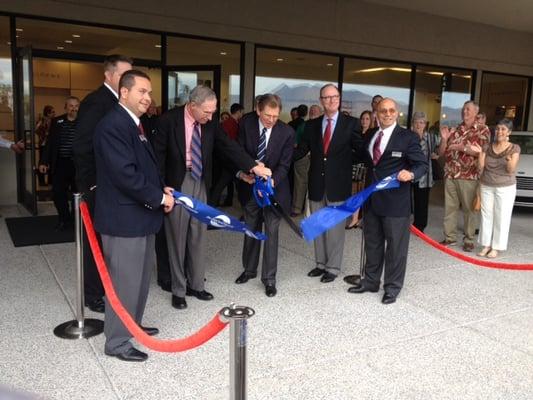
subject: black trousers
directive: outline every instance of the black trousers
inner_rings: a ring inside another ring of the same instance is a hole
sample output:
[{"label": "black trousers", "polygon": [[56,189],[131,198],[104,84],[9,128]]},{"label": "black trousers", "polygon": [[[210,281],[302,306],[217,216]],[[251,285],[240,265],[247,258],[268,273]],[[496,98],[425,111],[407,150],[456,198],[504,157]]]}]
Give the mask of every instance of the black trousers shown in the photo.
[{"label": "black trousers", "polygon": [[58,158],[55,165],[53,173],[53,183],[52,185],[53,201],[59,216],[59,222],[66,223],[72,221],[74,207],[72,199],[69,207],[69,197],[71,197],[71,193],[76,192],[75,175],[75,168],[72,159],[62,158]]},{"label": "black trousers", "polygon": [[[85,303],[87,303],[100,299],[104,296],[104,290],[94,259],[87,236],[84,231],[83,238],[83,251],[84,273],[84,285]],[[82,189],[83,199],[87,204],[91,216],[94,222],[95,190],[91,191],[87,189],[84,192]],[[101,243],[100,236],[97,234],[100,245]]]},{"label": "black trousers", "polygon": [[155,247],[157,267],[157,279],[158,283],[172,282],[171,281],[170,264],[169,260],[167,240],[165,230],[163,225],[160,230],[156,235],[155,240]]},{"label": "black trousers", "polygon": [[[244,213],[245,223],[254,231],[261,231],[264,222],[267,238],[264,242],[263,255],[263,259],[261,275],[261,280],[264,285],[274,285],[276,282],[276,278],[278,255],[278,235],[280,220],[269,208],[260,208],[252,197],[244,206]],[[260,241],[245,235],[244,242],[242,259],[245,272],[249,277],[255,277],[257,273],[262,240]]]},{"label": "black trousers", "polygon": [[430,188],[420,188],[417,183],[412,184],[413,192],[413,210],[414,218],[413,225],[422,232],[426,228],[428,220],[428,208],[429,202]]},{"label": "black trousers", "polygon": [[384,268],[384,288],[385,292],[393,296],[397,296],[401,290],[403,286],[405,276],[410,234],[410,216],[402,217],[394,217],[380,216],[376,215],[370,206],[366,206],[364,210],[365,214],[363,227],[364,231],[366,259],[364,285],[370,289],[379,289],[381,277]]},{"label": "black trousers", "polygon": [[224,188],[227,187],[227,197],[225,201],[225,205],[231,205],[232,203],[234,192],[234,182],[235,174],[230,170],[223,168],[216,182],[211,191],[209,198],[209,204],[215,207],[219,206],[220,202],[221,195]]}]

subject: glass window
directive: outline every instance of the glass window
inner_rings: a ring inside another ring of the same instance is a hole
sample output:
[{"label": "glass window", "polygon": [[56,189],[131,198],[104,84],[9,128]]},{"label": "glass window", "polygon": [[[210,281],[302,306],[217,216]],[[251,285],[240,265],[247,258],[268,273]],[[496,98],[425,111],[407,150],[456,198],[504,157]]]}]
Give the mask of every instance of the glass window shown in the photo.
[{"label": "glass window", "polygon": [[357,117],[365,110],[372,110],[371,105],[371,100],[374,95],[379,95],[392,98],[397,102],[399,109],[399,124],[405,126],[407,122],[407,116],[409,105],[411,66],[407,65],[346,58],[344,65],[344,77],[342,99],[342,109]]},{"label": "glass window", "polygon": [[97,27],[60,23],[28,19],[17,19],[17,46],[22,47],[30,45],[35,49],[49,50],[101,55],[122,54],[134,58],[160,60],[161,56],[160,35],[142,33],[124,30],[117,30]]},{"label": "glass window", "polygon": [[168,36],[167,41],[167,65],[170,65],[168,78],[169,92],[169,108],[185,103],[189,92],[195,85],[202,84],[209,86],[220,95],[220,104],[219,111],[229,111],[231,104],[240,102],[241,44],[176,37]]},{"label": "glass window", "polygon": [[304,103],[308,106],[319,103],[319,90],[326,83],[338,84],[338,69],[339,61],[338,57],[309,53],[263,48],[257,48],[256,59],[255,96],[267,93],[273,93],[281,96],[283,107],[280,119],[290,121],[290,109]]},{"label": "glass window", "polygon": [[464,70],[455,70],[435,67],[419,66],[416,71],[416,78],[414,104],[413,112],[425,112],[431,130],[438,133],[440,124],[451,126],[457,126],[462,120],[461,112],[463,104],[471,98],[472,72]]},{"label": "glass window", "polygon": [[480,111],[485,112],[487,116],[487,125],[494,126],[500,119],[505,118],[512,119],[514,126],[514,130],[520,131],[525,129],[524,113],[527,95],[528,78],[519,76],[505,75],[490,73],[483,73],[482,80],[480,103]]},{"label": "glass window", "polygon": [[10,46],[11,44],[9,41],[10,34],[9,29],[9,17],[0,17],[0,134],[4,136],[7,139],[13,140],[14,130],[13,105],[13,93],[12,70]]}]

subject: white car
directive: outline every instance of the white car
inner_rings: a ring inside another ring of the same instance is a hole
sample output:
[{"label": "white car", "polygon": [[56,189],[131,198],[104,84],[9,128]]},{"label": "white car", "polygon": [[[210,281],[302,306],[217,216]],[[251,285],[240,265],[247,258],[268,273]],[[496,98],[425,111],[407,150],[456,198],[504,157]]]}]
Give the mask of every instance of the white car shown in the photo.
[{"label": "white car", "polygon": [[517,180],[517,192],[515,200],[515,206],[533,207],[533,132],[512,132],[510,139],[511,142],[519,145],[521,149],[521,152],[516,174]]}]

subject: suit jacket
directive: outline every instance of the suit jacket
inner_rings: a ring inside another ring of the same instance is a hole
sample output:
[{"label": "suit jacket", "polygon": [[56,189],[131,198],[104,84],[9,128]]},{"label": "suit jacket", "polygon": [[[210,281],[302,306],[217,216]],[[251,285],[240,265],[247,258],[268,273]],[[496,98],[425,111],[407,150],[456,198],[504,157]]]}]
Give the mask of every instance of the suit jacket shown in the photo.
[{"label": "suit jacket", "polygon": [[326,196],[329,201],[343,201],[352,195],[352,165],[354,161],[354,151],[359,151],[362,141],[360,124],[359,119],[339,113],[337,121],[328,150],[328,154],[324,156],[322,127],[323,117],[310,120],[306,122],[303,135],[294,154],[294,160],[301,159],[310,151],[310,164],[308,186],[310,201],[321,201]]},{"label": "suit jacket", "polygon": [[[186,171],[186,152],[184,111],[185,105],[170,110],[158,118],[156,125],[153,141],[159,165],[160,172],[167,186],[180,190]],[[224,132],[217,121],[213,120],[201,126],[201,137],[203,176],[207,191],[212,186],[213,158],[213,151],[220,152],[226,158],[232,161],[236,168],[248,171],[256,165],[255,161],[249,156],[244,151],[236,142],[231,140]]]},{"label": "suit jacket", "polygon": [[96,186],[96,168],[94,156],[93,139],[95,128],[99,121],[116,105],[118,101],[114,94],[103,84],[96,90],[87,95],[83,100],[80,105],[76,130],[73,143],[73,151],[76,170],[76,174],[77,186],[82,192],[87,193],[91,187]]},{"label": "suit jacket", "polygon": [[94,144],[97,178],[95,217],[95,228],[99,233],[113,236],[128,237],[139,237],[157,233],[162,225],[163,217],[161,202],[163,195],[163,183],[160,177],[154,152],[148,141],[141,141],[138,128],[131,117],[118,103],[98,124],[95,129]]},{"label": "suit jacket", "polygon": [[[368,148],[373,136],[379,131],[378,127],[366,133],[363,146],[361,151],[361,155],[367,167],[367,183],[372,184],[386,177],[403,169],[413,172],[416,180],[426,173],[428,166],[426,157],[422,151],[418,135],[410,130],[401,127],[397,125],[393,131],[389,141],[378,163],[374,166],[371,154]],[[408,217],[411,212],[411,182],[401,182],[399,188],[380,191],[373,194],[365,206],[370,207],[376,215],[394,217]]]},{"label": "suit jacket", "polygon": [[[289,210],[291,199],[290,186],[288,178],[288,172],[290,168],[294,148],[295,136],[294,130],[285,123],[279,121],[273,126],[267,147],[264,163],[266,167],[272,169],[272,176],[275,186],[275,194],[276,198],[280,204],[285,210]],[[252,159],[257,159],[257,154],[260,134],[259,119],[256,113],[255,118],[249,117],[240,124],[238,141]],[[238,187],[240,200],[244,203],[248,202],[252,197],[252,186],[245,182],[239,181]]]},{"label": "suit jacket", "polygon": [[48,138],[47,143],[45,147],[41,156],[40,164],[49,166],[49,169],[51,176],[55,171],[56,164],[59,153],[60,140],[61,128],[64,121],[67,120],[67,115],[66,113],[57,117],[52,120]]}]

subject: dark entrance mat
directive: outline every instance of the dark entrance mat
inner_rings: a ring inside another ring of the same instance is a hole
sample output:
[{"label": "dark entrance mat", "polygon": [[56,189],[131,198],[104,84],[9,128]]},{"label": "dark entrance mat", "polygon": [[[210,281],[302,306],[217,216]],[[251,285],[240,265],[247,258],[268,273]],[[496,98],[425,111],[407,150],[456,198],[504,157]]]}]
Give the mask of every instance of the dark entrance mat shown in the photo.
[{"label": "dark entrance mat", "polygon": [[11,238],[15,247],[19,247],[46,244],[62,243],[69,242],[74,242],[75,238],[73,226],[71,226],[62,231],[57,231],[54,229],[58,221],[58,216],[37,216],[35,217],[29,217],[7,218],[5,220]]}]

